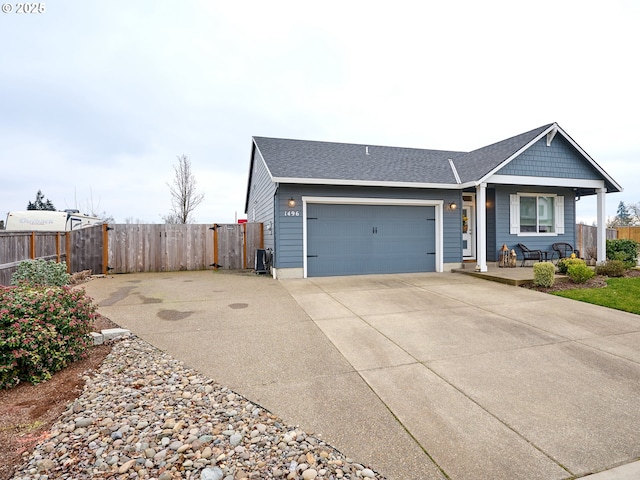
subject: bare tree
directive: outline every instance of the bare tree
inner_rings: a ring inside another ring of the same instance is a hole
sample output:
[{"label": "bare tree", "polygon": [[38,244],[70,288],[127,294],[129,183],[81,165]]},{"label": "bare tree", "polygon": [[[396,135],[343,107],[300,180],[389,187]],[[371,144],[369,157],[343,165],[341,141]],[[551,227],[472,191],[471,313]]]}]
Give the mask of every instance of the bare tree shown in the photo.
[{"label": "bare tree", "polygon": [[172,213],[164,217],[165,223],[179,223],[184,224],[193,222],[191,215],[194,210],[204,199],[204,193],[198,193],[196,180],[191,170],[191,163],[188,157],[184,154],[178,157],[178,164],[174,166],[175,175],[171,184],[167,182],[170,190],[172,203]]}]

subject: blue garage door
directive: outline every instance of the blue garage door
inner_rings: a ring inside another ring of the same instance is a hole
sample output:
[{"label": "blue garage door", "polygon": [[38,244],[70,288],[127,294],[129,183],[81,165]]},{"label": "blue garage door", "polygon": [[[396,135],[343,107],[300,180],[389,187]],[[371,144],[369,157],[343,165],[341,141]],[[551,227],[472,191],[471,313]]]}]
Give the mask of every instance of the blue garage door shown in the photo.
[{"label": "blue garage door", "polygon": [[428,272],[435,271],[435,206],[353,205],[309,204],[307,208],[307,276],[356,275],[360,274],[391,273]]}]

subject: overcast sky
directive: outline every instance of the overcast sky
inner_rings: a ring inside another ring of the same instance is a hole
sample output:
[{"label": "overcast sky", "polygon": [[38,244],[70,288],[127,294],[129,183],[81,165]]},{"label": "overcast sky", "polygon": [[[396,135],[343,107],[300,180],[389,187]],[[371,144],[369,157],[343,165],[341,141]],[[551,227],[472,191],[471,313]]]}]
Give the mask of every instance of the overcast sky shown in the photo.
[{"label": "overcast sky", "polygon": [[[638,65],[640,2],[628,1],[413,1],[273,1],[48,0],[42,13],[16,13],[18,3],[6,1],[0,14],[0,179],[0,217],[10,210],[24,210],[40,188],[58,209],[75,208],[105,212],[121,223],[128,218],[156,224],[171,210],[168,186],[178,155],[188,155],[205,200],[194,213],[197,223],[230,222],[243,215],[252,135],[435,149],[471,150],[555,121],[626,190],[607,196],[607,216],[614,216],[619,202],[640,203],[640,69]],[[578,205],[578,218],[591,225],[596,215],[594,199],[583,198]]]}]

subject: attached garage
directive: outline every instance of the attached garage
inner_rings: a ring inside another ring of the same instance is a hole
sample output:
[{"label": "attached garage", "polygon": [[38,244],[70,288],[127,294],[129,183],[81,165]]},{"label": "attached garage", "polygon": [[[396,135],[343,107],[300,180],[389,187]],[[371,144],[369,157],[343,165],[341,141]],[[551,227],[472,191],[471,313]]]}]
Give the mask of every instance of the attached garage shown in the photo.
[{"label": "attached garage", "polygon": [[438,206],[421,203],[409,204],[314,203],[305,201],[306,247],[306,277],[387,273],[437,272],[438,256],[437,240]]}]

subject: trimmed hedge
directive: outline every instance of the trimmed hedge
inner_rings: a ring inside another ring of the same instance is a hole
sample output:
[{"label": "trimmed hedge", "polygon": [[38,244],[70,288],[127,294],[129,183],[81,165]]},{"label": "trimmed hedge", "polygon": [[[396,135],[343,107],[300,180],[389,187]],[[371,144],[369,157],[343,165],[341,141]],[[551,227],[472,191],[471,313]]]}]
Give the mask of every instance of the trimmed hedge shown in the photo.
[{"label": "trimmed hedge", "polygon": [[12,287],[0,287],[0,388],[12,387],[22,381],[27,381],[35,384],[51,378],[52,374],[62,369],[72,362],[85,357],[87,349],[92,345],[89,335],[96,313],[96,307],[83,290],[66,287],[53,287],[25,283]]},{"label": "trimmed hedge", "polygon": [[569,266],[567,274],[572,281],[576,283],[584,283],[595,275],[595,272],[591,268],[587,266],[584,260],[582,263],[574,264]]},{"label": "trimmed hedge", "polygon": [[596,266],[595,271],[597,275],[601,275],[611,277],[621,277],[625,275],[626,269],[623,261],[617,260],[608,260],[605,264]]},{"label": "trimmed hedge", "polygon": [[610,239],[606,241],[606,256],[608,260],[617,260],[622,261],[626,269],[635,267],[637,263],[638,253],[638,242],[628,239]]},{"label": "trimmed hedge", "polygon": [[586,264],[584,260],[577,258],[568,257],[559,260],[557,264],[558,272],[561,274],[566,275],[568,272],[568,270],[571,265]]},{"label": "trimmed hedge", "polygon": [[555,268],[552,263],[548,262],[540,262],[533,265],[534,279],[534,284],[537,286],[547,287],[552,287],[554,283],[555,279]]}]

